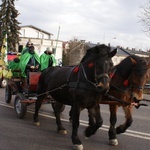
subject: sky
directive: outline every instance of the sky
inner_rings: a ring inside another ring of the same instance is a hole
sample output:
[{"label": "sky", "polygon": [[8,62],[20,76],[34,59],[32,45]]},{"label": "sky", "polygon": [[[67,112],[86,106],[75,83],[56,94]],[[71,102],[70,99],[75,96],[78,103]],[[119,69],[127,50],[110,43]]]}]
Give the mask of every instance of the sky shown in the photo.
[{"label": "sky", "polygon": [[28,25],[32,25],[44,30],[53,34],[52,39],[57,39],[64,41],[69,41],[74,39],[83,40],[87,42],[96,43],[102,43],[106,44],[110,43],[113,47],[118,45],[125,48],[127,47],[132,48],[141,49],[145,51],[150,48],[150,38],[142,30],[142,26],[139,22],[138,16],[140,15],[140,6],[145,4],[149,0],[19,0],[15,2],[15,6],[17,10],[18,10],[20,14],[17,19],[21,24],[21,26]]}]

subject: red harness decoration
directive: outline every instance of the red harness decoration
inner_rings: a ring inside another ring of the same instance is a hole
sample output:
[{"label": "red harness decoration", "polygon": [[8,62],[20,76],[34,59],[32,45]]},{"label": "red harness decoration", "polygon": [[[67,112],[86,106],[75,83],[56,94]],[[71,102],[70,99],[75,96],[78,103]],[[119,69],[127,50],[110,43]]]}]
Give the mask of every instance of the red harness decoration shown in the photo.
[{"label": "red harness decoration", "polygon": [[90,68],[94,66],[94,64],[93,63],[89,63],[88,66]]},{"label": "red harness decoration", "polygon": [[74,68],[73,72],[76,73],[79,71],[79,67],[78,66]]},{"label": "red harness decoration", "polygon": [[127,87],[129,85],[129,81],[127,80],[125,80],[123,84],[125,84],[123,85]]},{"label": "red harness decoration", "polygon": [[114,73],[110,73],[109,77],[115,79],[116,78],[116,74],[113,72]]},{"label": "red harness decoration", "polygon": [[[79,71],[79,67],[77,66],[76,66],[73,71],[75,73],[77,73]],[[93,63],[89,63],[88,66],[90,68],[91,68],[95,65]]]}]

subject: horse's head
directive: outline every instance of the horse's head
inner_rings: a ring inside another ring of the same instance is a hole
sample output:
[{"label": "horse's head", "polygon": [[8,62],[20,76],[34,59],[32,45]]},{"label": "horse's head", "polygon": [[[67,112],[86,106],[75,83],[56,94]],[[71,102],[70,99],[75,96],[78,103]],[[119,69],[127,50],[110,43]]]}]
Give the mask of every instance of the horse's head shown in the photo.
[{"label": "horse's head", "polygon": [[131,72],[128,79],[128,87],[129,85],[131,92],[132,90],[132,95],[135,101],[136,102],[137,102],[143,99],[143,93],[144,85],[145,85],[147,80],[149,77],[150,76],[148,71],[149,71],[150,66],[145,59],[140,57],[137,57],[133,56],[135,57],[130,57],[130,61],[132,62],[133,66],[131,70]]},{"label": "horse's head", "polygon": [[[81,62],[83,65],[85,67],[88,80],[95,84],[98,89],[104,92],[108,91],[109,87],[109,84],[110,80],[109,75],[112,69],[113,65],[112,59],[111,58],[116,54],[117,50],[118,49],[111,50],[111,48],[110,47],[103,44],[102,45],[98,45],[88,50],[87,53],[81,61]],[[85,66],[88,66],[89,68],[93,68],[92,71],[92,72],[87,70]]]},{"label": "horse's head", "polygon": [[137,103],[141,100],[143,99],[143,89],[145,84],[148,77],[149,76],[148,71],[150,67],[150,64],[148,65],[147,61],[143,58],[135,55],[131,55],[126,58],[115,67],[116,69],[116,71],[113,77],[112,76],[111,85],[113,87],[123,95],[122,91],[123,92],[125,89],[125,95],[126,95],[130,96],[127,98],[128,101]]}]

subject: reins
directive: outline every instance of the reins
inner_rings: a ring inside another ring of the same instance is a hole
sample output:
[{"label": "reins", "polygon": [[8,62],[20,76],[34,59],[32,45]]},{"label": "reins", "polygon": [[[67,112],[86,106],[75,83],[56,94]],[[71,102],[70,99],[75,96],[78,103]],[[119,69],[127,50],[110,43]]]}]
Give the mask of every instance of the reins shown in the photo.
[{"label": "reins", "polygon": [[85,70],[82,64],[81,65],[82,70],[85,80],[86,78],[87,83],[88,83],[95,87],[96,88],[97,88],[97,84],[90,81],[90,79],[89,81],[85,72]]},{"label": "reins", "polygon": [[60,86],[51,90],[45,92],[40,94],[36,95],[37,97],[40,96],[47,94],[47,95],[52,92],[59,90],[65,87],[67,85],[65,84],[64,84]]},{"label": "reins", "polygon": [[[70,69],[70,70],[66,83],[63,84],[58,87],[51,90],[45,92],[41,94],[36,95],[39,96],[41,96],[47,94],[47,95],[52,92],[59,90],[60,90],[65,87],[72,88],[78,88],[76,87],[83,89],[90,90],[88,91],[100,92],[100,89],[97,88],[97,83],[92,82],[88,79],[83,65],[82,64],[81,62],[80,64]],[[77,81],[73,82],[70,81],[70,79],[71,75],[74,70],[74,69],[78,70],[76,71],[78,74]],[[79,78],[80,79],[81,72],[83,73],[83,77],[84,77],[86,82],[80,82]],[[104,77],[104,76],[108,77],[108,74],[107,73],[103,73],[99,75],[96,76],[99,78]],[[91,65],[90,63],[89,65]],[[76,69],[77,68],[79,69]]]}]

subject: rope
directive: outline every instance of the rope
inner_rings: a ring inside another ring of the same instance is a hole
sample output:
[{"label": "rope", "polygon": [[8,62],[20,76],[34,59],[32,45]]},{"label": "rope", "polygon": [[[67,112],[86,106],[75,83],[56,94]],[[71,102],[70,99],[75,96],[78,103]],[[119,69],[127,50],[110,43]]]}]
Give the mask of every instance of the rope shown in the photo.
[{"label": "rope", "polygon": [[40,96],[47,94],[47,95],[52,92],[59,90],[66,86],[66,84],[64,84],[60,86],[51,90],[45,92],[37,95],[37,97]]}]

